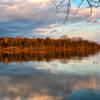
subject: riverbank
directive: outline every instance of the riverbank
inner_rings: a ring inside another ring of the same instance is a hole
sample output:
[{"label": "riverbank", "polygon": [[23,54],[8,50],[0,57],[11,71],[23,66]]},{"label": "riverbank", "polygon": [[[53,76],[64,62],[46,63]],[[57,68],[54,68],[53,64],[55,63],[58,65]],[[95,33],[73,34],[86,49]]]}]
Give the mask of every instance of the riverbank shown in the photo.
[{"label": "riverbank", "polygon": [[95,42],[90,41],[81,39],[82,38],[73,39],[67,38],[69,39],[52,39],[48,38],[44,39],[36,38],[31,39],[27,38],[15,38],[3,37],[1,38],[0,39],[0,52],[3,53],[20,53],[25,52],[23,53],[27,52],[25,53],[30,52],[66,52],[64,51],[73,52],[84,52],[82,53],[86,52],[97,51],[95,50],[100,49],[100,44],[99,44]]}]

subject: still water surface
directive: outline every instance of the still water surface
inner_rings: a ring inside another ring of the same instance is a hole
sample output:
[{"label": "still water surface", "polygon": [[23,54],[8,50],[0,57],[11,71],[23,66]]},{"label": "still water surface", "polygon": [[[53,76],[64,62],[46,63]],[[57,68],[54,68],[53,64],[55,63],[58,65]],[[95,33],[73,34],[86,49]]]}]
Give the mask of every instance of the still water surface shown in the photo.
[{"label": "still water surface", "polygon": [[6,63],[1,62],[0,65],[0,100],[100,100],[100,54],[96,54],[96,55],[83,58],[84,59],[69,59],[71,60],[59,59],[51,60],[50,62],[42,61],[38,61],[18,62],[11,62],[6,64]]}]

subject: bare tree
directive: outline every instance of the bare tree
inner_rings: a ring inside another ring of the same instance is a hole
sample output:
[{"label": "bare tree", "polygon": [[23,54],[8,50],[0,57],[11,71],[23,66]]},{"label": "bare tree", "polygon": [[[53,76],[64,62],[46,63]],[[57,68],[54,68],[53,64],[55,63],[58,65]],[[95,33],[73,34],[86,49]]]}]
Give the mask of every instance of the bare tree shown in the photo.
[{"label": "bare tree", "polygon": [[[87,2],[88,8],[90,8],[90,15],[89,16],[93,15],[92,14],[92,12],[93,8],[97,8],[100,7],[100,0],[79,0],[80,2],[77,9],[76,13],[77,15],[78,11],[82,5],[84,5],[83,1],[84,2]],[[65,7],[67,7],[65,20],[64,23],[67,21],[71,8],[72,4],[71,6],[72,2],[72,0],[58,0],[57,2],[58,4],[56,5],[57,11],[58,14],[58,9],[62,4],[67,3],[67,6]]]}]

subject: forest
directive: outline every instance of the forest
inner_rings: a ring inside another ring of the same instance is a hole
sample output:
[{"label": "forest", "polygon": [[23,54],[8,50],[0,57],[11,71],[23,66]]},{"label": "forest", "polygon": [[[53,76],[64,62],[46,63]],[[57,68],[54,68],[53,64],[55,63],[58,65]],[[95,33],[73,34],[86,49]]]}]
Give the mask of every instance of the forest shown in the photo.
[{"label": "forest", "polygon": [[42,51],[46,51],[53,52],[58,51],[56,52],[60,51],[58,52],[63,51],[68,51],[73,52],[71,51],[84,52],[93,51],[94,49],[94,51],[98,49],[100,49],[100,45],[98,43],[86,40],[83,40],[83,39],[79,37],[69,38],[61,38],[57,39],[45,38],[46,39],[38,38],[31,38],[33,39],[27,38],[21,38],[19,37],[15,38],[5,37],[1,37],[0,40],[0,52],[5,53],[14,53],[27,52]]}]

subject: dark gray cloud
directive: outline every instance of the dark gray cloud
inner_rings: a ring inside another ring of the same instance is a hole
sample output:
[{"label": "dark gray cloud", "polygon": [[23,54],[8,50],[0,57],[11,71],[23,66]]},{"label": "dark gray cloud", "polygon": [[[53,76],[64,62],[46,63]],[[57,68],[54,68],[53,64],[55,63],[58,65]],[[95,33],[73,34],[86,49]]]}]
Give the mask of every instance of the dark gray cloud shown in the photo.
[{"label": "dark gray cloud", "polygon": [[[1,0],[0,3],[0,36],[28,36],[32,37],[35,32],[37,31],[34,31],[38,28],[48,28],[50,25],[55,24],[59,25],[59,24],[63,23],[65,16],[66,16],[65,11],[65,10],[60,8],[59,11],[58,15],[56,12],[55,4],[54,6],[53,0],[44,0],[44,3],[41,3],[41,1],[23,0]],[[99,7],[96,11],[96,9],[94,9],[94,12],[90,19],[87,19],[87,14],[89,13],[89,9],[85,9],[81,10],[77,16],[73,15],[74,13],[75,15],[76,7],[73,6],[67,23],[69,23],[73,24],[78,23],[83,21],[87,21],[88,22],[95,18],[98,19],[100,18]],[[52,33],[53,31],[51,30],[50,32]],[[57,30],[55,29],[54,29],[52,30]]]}]

